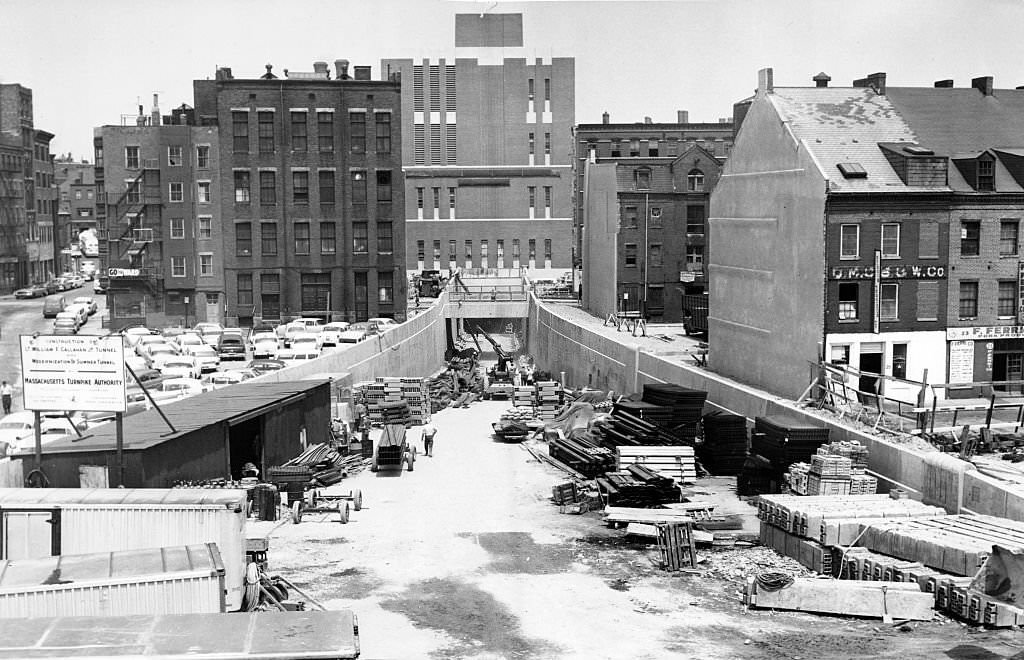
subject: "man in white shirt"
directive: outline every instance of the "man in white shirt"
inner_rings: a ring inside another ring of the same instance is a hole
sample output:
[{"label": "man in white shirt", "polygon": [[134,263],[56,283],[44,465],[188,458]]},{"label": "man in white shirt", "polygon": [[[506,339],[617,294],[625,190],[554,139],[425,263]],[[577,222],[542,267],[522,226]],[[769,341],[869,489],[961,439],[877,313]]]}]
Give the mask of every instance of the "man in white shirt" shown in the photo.
[{"label": "man in white shirt", "polygon": [[0,399],[2,402],[3,411],[5,415],[10,414],[11,410],[13,393],[13,389],[9,383],[4,380],[0,385]]},{"label": "man in white shirt", "polygon": [[433,445],[437,430],[433,425],[428,423],[427,425],[423,427],[422,434],[424,446],[424,453],[428,456],[432,456]]}]

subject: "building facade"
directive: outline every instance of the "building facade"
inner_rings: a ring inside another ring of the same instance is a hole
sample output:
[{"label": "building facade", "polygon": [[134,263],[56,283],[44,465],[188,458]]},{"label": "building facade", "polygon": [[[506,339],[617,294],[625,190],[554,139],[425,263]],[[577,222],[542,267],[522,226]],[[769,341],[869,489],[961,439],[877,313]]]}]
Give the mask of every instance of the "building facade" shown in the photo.
[{"label": "building facade", "polygon": [[266,321],[277,322],[299,317],[362,321],[375,316],[405,320],[407,287],[405,273],[404,187],[401,165],[403,139],[399,80],[372,81],[370,67],[356,66],[350,77],[346,60],[337,60],[333,79],[326,63],[315,62],[313,72],[284,72],[280,79],[270,69],[260,78],[236,79],[228,68],[218,68],[215,79],[194,81],[196,112],[200,125],[220,127],[219,172],[224,184],[217,199],[223,210],[223,250],[227,316],[244,325]]},{"label": "building facade", "polygon": [[95,260],[98,256],[95,241],[96,225],[95,166],[87,161],[76,162],[69,154],[65,157],[57,157],[54,162],[54,175],[58,193],[57,234],[54,239],[61,254],[61,269],[77,272],[83,260]]},{"label": "building facade", "polygon": [[[706,225],[710,196],[732,145],[732,123],[689,123],[686,112],[680,110],[677,124],[654,124],[648,120],[635,124],[610,124],[606,113],[604,123],[576,126],[574,169],[574,234],[580,242],[578,253],[582,258],[582,299],[585,309],[602,316],[618,310],[642,311],[646,318],[659,322],[681,322],[684,314],[683,295],[706,292],[707,277],[704,265],[707,257]],[[614,184],[606,198],[601,191],[612,179],[589,180],[587,174],[589,165],[613,165],[615,172]],[[615,202],[589,208],[585,201],[589,190],[589,198]],[[609,263],[616,263],[613,286],[609,286],[606,269]],[[617,228],[613,241],[605,233],[613,224]],[[593,224],[594,236],[587,234]]]},{"label": "building facade", "polygon": [[186,105],[167,116],[161,116],[155,100],[152,114],[124,118],[121,125],[99,126],[94,131],[97,226],[101,276],[109,279],[107,296],[111,327],[117,328],[138,323],[150,325],[191,325],[198,321],[221,322],[224,318],[224,290],[220,200],[219,133],[215,126],[194,126],[194,111]]},{"label": "building facade", "polygon": [[574,58],[528,58],[523,47],[522,14],[456,14],[454,59],[386,59],[381,62],[385,74],[399,74],[406,88],[402,96],[403,127],[406,137],[401,152],[405,175],[406,267],[411,271],[455,268],[566,269],[572,267],[571,220],[571,133],[574,122]]}]

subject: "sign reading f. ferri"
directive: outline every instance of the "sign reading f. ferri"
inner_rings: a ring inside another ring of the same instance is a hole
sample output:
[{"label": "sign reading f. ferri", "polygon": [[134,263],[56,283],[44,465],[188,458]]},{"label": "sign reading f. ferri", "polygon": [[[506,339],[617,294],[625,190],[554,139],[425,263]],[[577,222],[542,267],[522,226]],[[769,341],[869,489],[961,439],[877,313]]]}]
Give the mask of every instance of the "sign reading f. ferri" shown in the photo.
[{"label": "sign reading f. ferri", "polygon": [[95,411],[126,412],[124,350],[121,337],[69,336],[24,336],[20,336],[23,381],[24,409],[30,410]]}]

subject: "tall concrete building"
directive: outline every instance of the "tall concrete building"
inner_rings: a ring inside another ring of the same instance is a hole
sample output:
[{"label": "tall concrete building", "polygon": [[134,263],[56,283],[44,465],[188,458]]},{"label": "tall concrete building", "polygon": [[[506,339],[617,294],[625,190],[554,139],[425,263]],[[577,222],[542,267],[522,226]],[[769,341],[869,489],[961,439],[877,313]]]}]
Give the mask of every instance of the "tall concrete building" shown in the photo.
[{"label": "tall concrete building", "polygon": [[123,116],[120,124],[97,127],[94,132],[97,226],[102,276],[108,279],[108,306],[112,329],[134,324],[158,326],[222,320],[224,316],[224,291],[220,201],[219,132],[215,126],[194,126],[194,111],[185,105],[162,117],[154,99],[152,113]]},{"label": "tall concrete building", "polygon": [[55,274],[54,227],[57,209],[52,160],[49,147],[53,134],[34,128],[32,91],[19,84],[0,84],[0,292],[7,293],[32,282],[43,281]]},{"label": "tall concrete building", "polygon": [[372,81],[369,66],[355,66],[350,76],[348,60],[336,60],[333,78],[326,62],[315,62],[313,72],[283,72],[279,78],[268,65],[262,77],[237,79],[229,68],[218,68],[214,80],[194,80],[196,114],[202,126],[220,126],[219,172],[224,184],[217,200],[223,210],[223,255],[228,317],[242,324],[285,321],[298,317],[362,321],[375,316],[405,320],[407,288],[404,265],[404,193],[401,167],[402,113],[398,80]]},{"label": "tall concrete building", "polygon": [[386,59],[381,62],[385,75],[399,73],[403,84],[402,105],[403,127],[407,137],[401,152],[405,175],[406,267],[410,270],[461,268],[570,268],[572,263],[571,220],[572,214],[571,177],[572,129],[574,122],[574,58],[529,58],[523,44],[522,14],[458,14],[455,23],[455,49],[453,59]]}]

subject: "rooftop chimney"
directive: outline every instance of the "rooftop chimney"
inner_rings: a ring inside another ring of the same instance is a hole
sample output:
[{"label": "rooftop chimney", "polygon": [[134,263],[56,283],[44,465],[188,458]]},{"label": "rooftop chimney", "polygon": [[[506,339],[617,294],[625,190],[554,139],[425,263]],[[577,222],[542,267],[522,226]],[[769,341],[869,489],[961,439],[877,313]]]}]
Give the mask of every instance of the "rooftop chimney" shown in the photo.
[{"label": "rooftop chimney", "polygon": [[314,72],[318,74],[322,74],[324,78],[330,79],[329,68],[327,62],[321,61],[315,61],[313,65]]},{"label": "rooftop chimney", "polygon": [[153,126],[159,126],[161,123],[161,117],[158,102],[158,94],[154,93],[153,96],[153,102],[151,112],[151,121]]},{"label": "rooftop chimney", "polygon": [[829,75],[824,72],[820,72],[811,79],[815,82],[816,87],[821,88],[828,87],[828,84],[831,79]]},{"label": "rooftop chimney", "polygon": [[644,119],[644,124],[652,124],[652,118],[648,116],[645,116]]},{"label": "rooftop chimney", "polygon": [[991,96],[993,93],[993,76],[985,76],[983,77],[973,78],[971,82],[972,88],[979,90],[985,96]]},{"label": "rooftop chimney", "polygon": [[354,66],[354,77],[356,80],[367,81],[371,80],[372,72],[372,66]]},{"label": "rooftop chimney", "polygon": [[771,93],[773,90],[773,68],[765,68],[758,71],[758,82],[757,93]]},{"label": "rooftop chimney", "polygon": [[349,61],[344,59],[339,59],[334,62],[336,70],[336,79],[340,80],[344,80],[349,79],[348,72]]},{"label": "rooftop chimney", "polygon": [[137,126],[144,126],[146,122],[146,118],[144,112],[144,107],[140,102],[138,105],[138,114],[136,118],[136,122]]},{"label": "rooftop chimney", "polygon": [[866,78],[855,80],[853,82],[853,87],[869,87],[875,91],[878,95],[884,95],[886,87],[886,73],[882,72],[869,74]]},{"label": "rooftop chimney", "polygon": [[690,123],[689,122],[688,110],[677,110],[677,123],[682,124]]},{"label": "rooftop chimney", "polygon": [[229,80],[233,79],[232,70],[228,67],[218,67],[216,70],[216,80]]},{"label": "rooftop chimney", "polygon": [[265,64],[266,72],[259,78],[266,80],[275,79],[278,77],[272,73],[272,64]]},{"label": "rooftop chimney", "polygon": [[610,116],[609,114],[606,110],[602,115],[602,124],[609,124],[610,122]]},{"label": "rooftop chimney", "polygon": [[954,79],[944,79],[942,80],[935,81],[934,86],[936,88],[954,88]]}]

